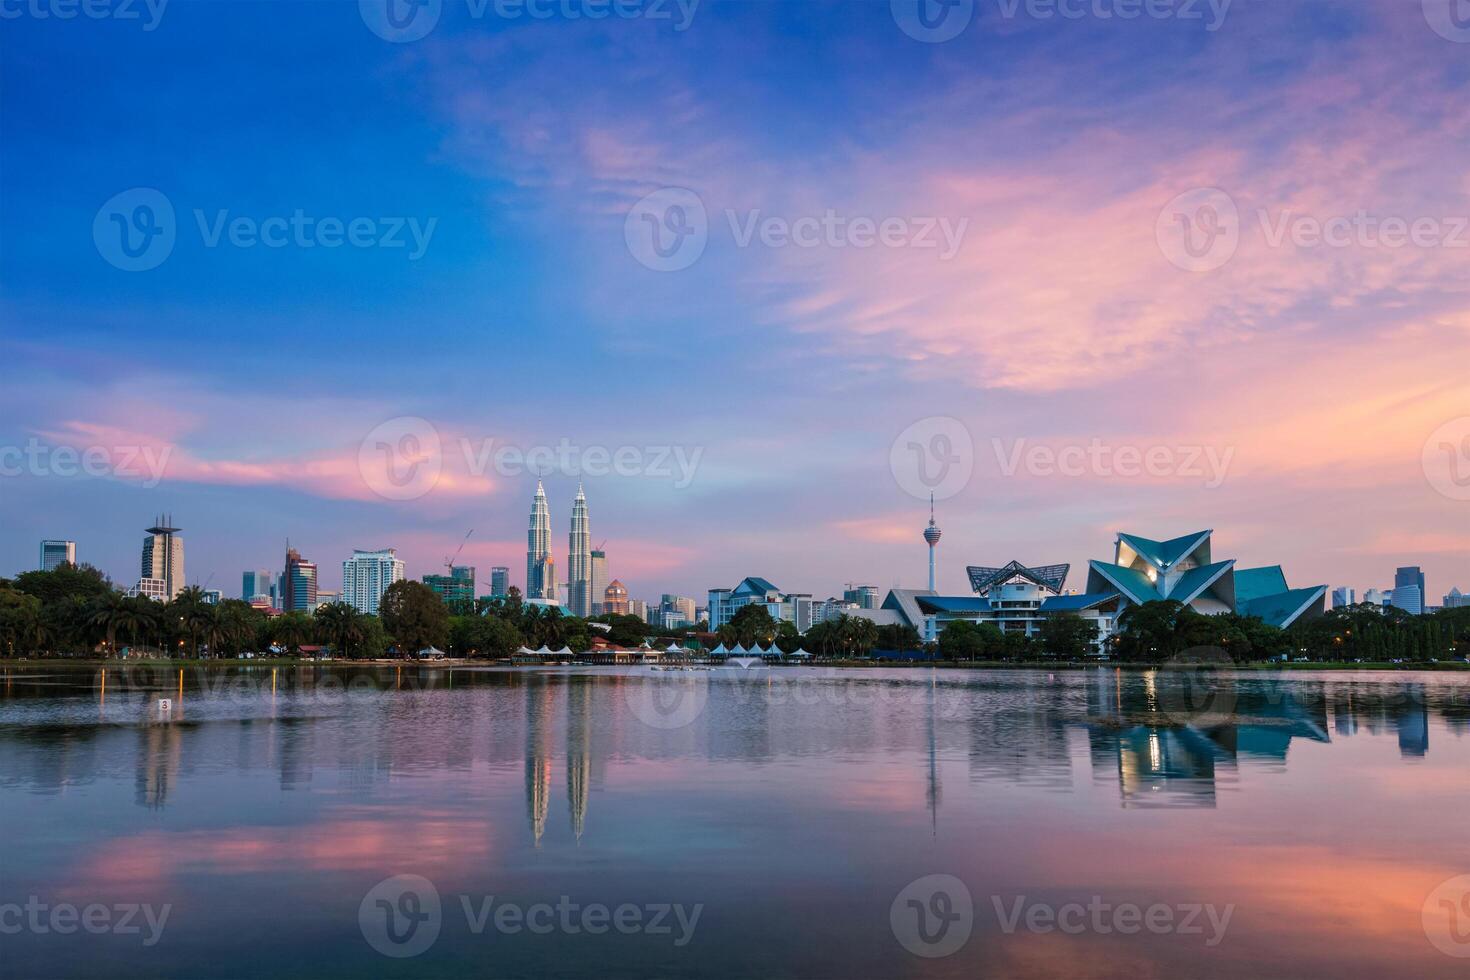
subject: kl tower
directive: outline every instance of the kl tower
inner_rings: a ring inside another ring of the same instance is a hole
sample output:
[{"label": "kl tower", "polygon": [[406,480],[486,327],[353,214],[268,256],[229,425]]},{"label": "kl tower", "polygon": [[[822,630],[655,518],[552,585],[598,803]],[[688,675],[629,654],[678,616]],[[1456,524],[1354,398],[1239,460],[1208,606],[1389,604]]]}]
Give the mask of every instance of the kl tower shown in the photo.
[{"label": "kl tower", "polygon": [[929,558],[928,565],[929,571],[928,588],[931,593],[936,593],[936,561],[935,548],[941,537],[942,531],[936,524],[934,517],[934,497],[931,491],[931,516],[923,535],[929,549]]}]

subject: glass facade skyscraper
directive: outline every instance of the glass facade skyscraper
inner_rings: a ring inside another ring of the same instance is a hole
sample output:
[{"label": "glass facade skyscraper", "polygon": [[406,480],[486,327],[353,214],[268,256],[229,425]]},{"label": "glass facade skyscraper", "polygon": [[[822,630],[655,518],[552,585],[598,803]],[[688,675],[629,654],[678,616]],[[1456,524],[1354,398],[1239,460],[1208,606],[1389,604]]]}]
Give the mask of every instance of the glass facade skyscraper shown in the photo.
[{"label": "glass facade skyscraper", "polygon": [[548,501],[542,483],[538,482],[529,521],[528,536],[526,587],[525,597],[529,599],[543,599],[556,601],[556,586],[554,563],[551,557],[551,526]]},{"label": "glass facade skyscraper", "polygon": [[586,618],[592,614],[590,531],[586,497],[580,483],[573,503],[569,536],[568,579],[569,592],[568,605],[573,615]]}]

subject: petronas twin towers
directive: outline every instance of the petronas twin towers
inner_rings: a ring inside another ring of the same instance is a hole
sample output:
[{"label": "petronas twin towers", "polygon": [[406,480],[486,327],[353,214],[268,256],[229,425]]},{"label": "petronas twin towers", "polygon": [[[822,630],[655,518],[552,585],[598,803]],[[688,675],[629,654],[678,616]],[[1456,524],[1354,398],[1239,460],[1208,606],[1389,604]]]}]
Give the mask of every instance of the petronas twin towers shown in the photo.
[{"label": "petronas twin towers", "polygon": [[[529,521],[527,563],[527,598],[557,602],[557,586],[554,563],[551,553],[551,522],[547,498],[542,483],[538,482]],[[573,615],[586,618],[592,614],[593,600],[591,585],[592,566],[589,523],[586,498],[580,483],[573,504],[569,540],[567,605]]]}]

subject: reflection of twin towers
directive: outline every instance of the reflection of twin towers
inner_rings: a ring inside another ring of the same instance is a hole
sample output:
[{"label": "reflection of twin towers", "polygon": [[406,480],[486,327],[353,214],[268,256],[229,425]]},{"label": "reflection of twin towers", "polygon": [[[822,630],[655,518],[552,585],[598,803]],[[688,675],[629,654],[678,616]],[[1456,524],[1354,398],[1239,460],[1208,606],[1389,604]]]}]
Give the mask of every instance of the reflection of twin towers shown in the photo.
[{"label": "reflection of twin towers", "polygon": [[[527,687],[527,721],[526,790],[528,810],[535,842],[538,847],[544,833],[550,800],[552,736],[556,710],[554,687],[540,679]],[[582,837],[587,813],[591,762],[591,694],[587,683],[569,680],[564,684],[567,715],[566,757],[568,806],[571,829],[578,840]]]}]

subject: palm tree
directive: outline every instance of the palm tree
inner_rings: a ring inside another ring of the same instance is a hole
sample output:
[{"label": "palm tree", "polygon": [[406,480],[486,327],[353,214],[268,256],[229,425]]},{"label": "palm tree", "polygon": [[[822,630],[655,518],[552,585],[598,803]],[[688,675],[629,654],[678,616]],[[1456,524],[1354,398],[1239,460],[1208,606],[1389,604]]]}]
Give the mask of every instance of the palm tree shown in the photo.
[{"label": "palm tree", "polygon": [[872,650],[877,641],[878,631],[876,624],[871,620],[864,617],[845,617],[847,621],[844,625],[844,630],[847,635],[849,643],[854,653],[860,656],[866,654]]},{"label": "palm tree", "polygon": [[108,592],[101,595],[93,602],[88,622],[92,627],[101,628],[104,632],[106,649],[109,655],[116,655],[116,635],[128,608],[127,599],[118,592]]},{"label": "palm tree", "polygon": [[301,645],[309,641],[312,635],[312,620],[305,612],[287,612],[276,618],[271,625],[271,634],[273,639],[289,651],[299,655]]}]

